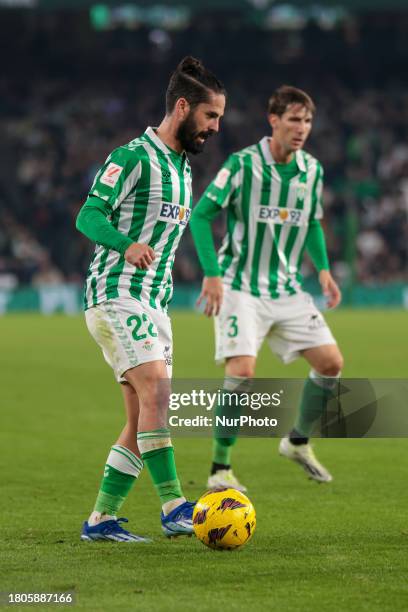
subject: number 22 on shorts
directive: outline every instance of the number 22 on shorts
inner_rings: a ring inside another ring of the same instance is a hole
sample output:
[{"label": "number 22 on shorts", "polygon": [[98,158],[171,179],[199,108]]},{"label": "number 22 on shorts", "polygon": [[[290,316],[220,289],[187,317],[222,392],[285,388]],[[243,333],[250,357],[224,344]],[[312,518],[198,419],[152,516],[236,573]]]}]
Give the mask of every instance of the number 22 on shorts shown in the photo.
[{"label": "number 22 on shorts", "polygon": [[146,339],[148,334],[151,337],[157,337],[158,335],[155,330],[155,327],[153,323],[144,312],[142,316],[138,315],[132,315],[127,319],[127,323],[128,327],[134,326],[132,330],[132,337],[137,341]]}]

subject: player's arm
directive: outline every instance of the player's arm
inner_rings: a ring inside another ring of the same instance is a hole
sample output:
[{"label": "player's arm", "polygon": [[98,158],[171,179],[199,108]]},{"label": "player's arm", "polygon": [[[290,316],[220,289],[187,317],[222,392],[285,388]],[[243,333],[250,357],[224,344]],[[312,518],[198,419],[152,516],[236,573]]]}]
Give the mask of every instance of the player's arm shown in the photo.
[{"label": "player's arm", "polygon": [[120,150],[115,150],[98,173],[92,186],[87,199],[79,213],[76,222],[77,229],[94,242],[105,247],[116,251],[123,255],[127,261],[138,268],[145,269],[151,264],[154,258],[154,252],[147,244],[134,243],[130,237],[121,233],[109,222],[108,218],[135,185],[140,175],[140,167],[141,161],[136,159],[132,161],[124,157]]},{"label": "player's arm", "polygon": [[319,275],[319,280],[323,293],[327,298],[327,304],[329,308],[334,308],[341,302],[341,293],[337,284],[331,275],[326,243],[324,232],[320,220],[323,216],[322,200],[323,182],[323,171],[320,165],[319,173],[314,190],[313,199],[313,210],[306,239],[306,248]]},{"label": "player's arm", "polygon": [[223,300],[223,288],[212,231],[212,223],[222,209],[230,204],[237,190],[233,180],[239,167],[236,158],[232,155],[218,173],[215,179],[208,187],[194,209],[190,222],[190,226],[204,276],[201,292],[196,305],[205,304],[204,312],[207,316],[218,315]]}]

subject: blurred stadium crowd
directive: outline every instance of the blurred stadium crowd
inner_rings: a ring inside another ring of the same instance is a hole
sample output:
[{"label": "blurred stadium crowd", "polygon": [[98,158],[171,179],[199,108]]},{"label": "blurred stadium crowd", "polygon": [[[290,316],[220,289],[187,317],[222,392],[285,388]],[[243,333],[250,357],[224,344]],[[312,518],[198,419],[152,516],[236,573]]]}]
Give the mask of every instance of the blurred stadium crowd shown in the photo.
[{"label": "blurred stadium crowd", "polygon": [[[75,229],[75,218],[97,169],[112,149],[142,133],[147,125],[156,125],[164,113],[164,92],[170,71],[186,53],[198,56],[226,83],[229,99],[221,133],[209,142],[205,153],[192,159],[196,199],[230,152],[259,140],[268,130],[265,114],[267,100],[274,87],[286,82],[306,89],[318,104],[309,150],[321,160],[325,169],[325,229],[334,272],[343,284],[352,279],[369,284],[408,280],[408,81],[406,70],[408,58],[408,12],[404,15],[381,14],[349,19],[328,31],[312,23],[298,30],[265,30],[243,22],[234,14],[200,15],[185,29],[176,32],[147,28],[99,32],[91,29],[86,13],[36,15],[3,10],[0,28],[1,44],[4,61],[0,81],[1,160],[0,169],[0,287],[49,284],[64,281],[82,284],[92,246]],[[201,276],[190,235],[186,234],[175,262],[174,280],[187,283],[199,282]],[[222,221],[216,227],[220,238],[223,230]],[[312,267],[305,266],[305,275],[312,274]]]}]

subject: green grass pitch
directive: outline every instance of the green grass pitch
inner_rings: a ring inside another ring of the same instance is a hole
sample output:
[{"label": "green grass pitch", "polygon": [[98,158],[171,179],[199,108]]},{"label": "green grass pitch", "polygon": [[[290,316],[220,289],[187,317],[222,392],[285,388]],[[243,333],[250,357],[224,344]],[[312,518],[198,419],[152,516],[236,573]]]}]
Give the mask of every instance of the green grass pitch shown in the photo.
[{"label": "green grass pitch", "polygon": [[[141,477],[123,510],[135,531],[153,536],[153,545],[88,544],[79,542],[79,531],[93,504],[107,451],[124,422],[120,393],[81,317],[10,316],[0,318],[1,426],[0,430],[1,468],[0,591],[47,592],[76,589],[78,609],[101,611],[227,610],[334,611],[404,610],[408,608],[408,442],[404,440],[316,440],[319,457],[332,471],[336,480],[328,487],[308,481],[298,467],[277,456],[277,439],[244,439],[237,444],[233,468],[250,489],[250,495],[257,511],[257,529],[251,542],[238,553],[210,551],[194,538],[168,541],[160,535],[159,506],[146,472]],[[408,313],[400,311],[339,311],[327,316],[346,358],[345,377],[407,377]],[[175,345],[175,377],[208,377],[221,375],[212,362],[213,343],[211,323],[195,313],[173,313]],[[187,496],[194,500],[204,489],[210,457],[210,439],[189,440],[175,439],[179,473]],[[300,361],[285,368],[264,349],[259,360],[258,376],[304,376],[308,368]]]}]

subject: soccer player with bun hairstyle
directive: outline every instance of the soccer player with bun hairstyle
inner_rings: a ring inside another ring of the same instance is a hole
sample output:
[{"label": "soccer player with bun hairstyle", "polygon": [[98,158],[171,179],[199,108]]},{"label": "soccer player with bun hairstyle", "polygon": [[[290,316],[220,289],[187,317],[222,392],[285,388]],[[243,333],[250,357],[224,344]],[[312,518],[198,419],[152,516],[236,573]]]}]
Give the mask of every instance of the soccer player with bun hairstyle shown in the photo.
[{"label": "soccer player with bun hairstyle", "polygon": [[148,127],[142,135],[114,150],[96,175],[87,199],[77,218],[77,228],[97,245],[88,271],[85,295],[85,317],[89,331],[101,348],[105,359],[112,368],[122,391],[126,414],[126,424],[110,450],[94,508],[88,520],[84,522],[81,539],[87,541],[102,539],[136,543],[150,541],[123,529],[117,517],[118,511],[146,463],[162,506],[161,525],[166,536],[192,534],[193,504],[186,501],[177,474],[173,448],[167,426],[167,415],[172,365],[172,331],[166,308],[172,294],[171,272],[176,249],[191,214],[192,196],[191,170],[186,153],[201,153],[208,137],[218,132],[225,105],[225,91],[220,81],[196,58],[185,57],[171,76],[166,95],[166,114],[158,128]]},{"label": "soccer player with bun hairstyle", "polygon": [[[196,154],[201,152],[208,137],[218,131],[219,120],[222,115],[217,108],[210,109],[209,105],[225,104],[226,93],[224,87],[214,74],[210,71],[197,59],[187,55],[181,62],[171,77],[166,93],[166,125],[174,126],[179,119],[178,110],[185,113],[175,130],[175,137],[180,146],[187,152]],[[204,115],[215,122],[216,129],[211,125],[202,130],[198,128],[202,125],[197,121]]]},{"label": "soccer player with bun hairstyle", "polygon": [[[258,352],[265,339],[270,348],[285,364],[301,356],[311,365],[311,371],[305,384],[297,419],[291,432],[280,441],[280,454],[302,465],[309,477],[319,482],[330,482],[333,476],[317,460],[309,443],[315,424],[325,411],[328,402],[335,394],[343,362],[342,355],[322,315],[302,287],[301,267],[304,251],[308,252],[318,273],[320,285],[329,308],[337,307],[341,298],[340,291],[330,272],[324,234],[320,221],[323,216],[323,168],[319,161],[303,149],[312,127],[315,105],[308,93],[292,86],[284,85],[274,92],[268,103],[268,121],[273,133],[257,143],[231,155],[207,189],[194,210],[191,222],[191,228],[205,277],[198,303],[205,302],[205,314],[215,317],[216,341],[216,362],[225,364],[225,393],[246,388],[245,381],[254,377]],[[231,453],[238,431],[215,429],[213,461],[208,487],[230,486],[245,491],[231,470]],[[227,232],[217,257],[211,230],[211,223],[224,207],[227,212]],[[218,415],[235,416],[239,415],[239,405],[218,406]]]}]

